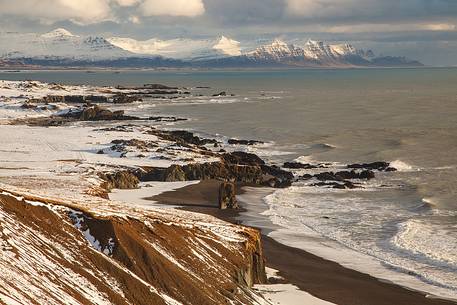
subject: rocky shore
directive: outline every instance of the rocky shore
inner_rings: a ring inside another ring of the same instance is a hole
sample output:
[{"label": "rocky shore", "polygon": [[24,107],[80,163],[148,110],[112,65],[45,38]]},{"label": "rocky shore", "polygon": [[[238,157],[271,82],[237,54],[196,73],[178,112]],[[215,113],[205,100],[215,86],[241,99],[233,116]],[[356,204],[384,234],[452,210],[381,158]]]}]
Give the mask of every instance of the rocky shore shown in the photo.
[{"label": "rocky shore", "polygon": [[[302,271],[310,263],[309,256],[279,245],[267,237],[264,245],[260,230],[237,225],[233,217],[242,208],[236,198],[243,186],[285,188],[299,182],[324,188],[346,189],[363,188],[366,181],[376,179],[378,174],[396,171],[388,162],[344,165],[336,171],[328,164],[307,164],[292,160],[283,164],[271,164],[257,155],[246,151],[245,147],[262,146],[264,142],[253,139],[227,139],[204,137],[191,131],[166,128],[166,124],[172,124],[188,119],[171,116],[139,116],[122,109],[122,105],[146,102],[150,99],[172,99],[199,95],[199,88],[179,88],[158,84],[149,84],[138,87],[99,87],[67,86],[34,82],[12,82],[0,81],[0,125],[3,149],[0,153],[0,218],[0,224],[0,266],[5,272],[0,275],[0,301],[47,300],[51,304],[60,304],[69,299],[78,304],[272,304],[252,287],[256,284],[269,283],[265,270],[266,261],[283,272],[286,278],[301,288],[340,304],[388,304],[380,302],[367,303],[367,299],[343,299],[340,294],[322,294],[300,278],[313,276]],[[146,198],[159,204],[184,206],[211,216],[172,209],[139,206],[131,202],[117,202],[109,199],[113,189],[134,190],[148,187],[148,183],[170,183],[200,180],[192,186]],[[348,272],[335,268],[318,268],[317,272],[330,272],[318,278],[332,277],[331,272]],[[294,264],[285,266],[276,260],[287,253]],[[347,293],[352,293],[352,284],[366,279],[358,279],[345,287]],[[447,304],[440,301],[425,302],[421,297],[419,304]],[[339,279],[348,279],[359,275],[355,272]],[[378,287],[371,287],[378,293],[389,292]],[[227,96],[226,92],[211,94],[215,97]],[[293,266],[299,266],[295,272],[289,272]],[[318,261],[324,267],[330,262]]]}]

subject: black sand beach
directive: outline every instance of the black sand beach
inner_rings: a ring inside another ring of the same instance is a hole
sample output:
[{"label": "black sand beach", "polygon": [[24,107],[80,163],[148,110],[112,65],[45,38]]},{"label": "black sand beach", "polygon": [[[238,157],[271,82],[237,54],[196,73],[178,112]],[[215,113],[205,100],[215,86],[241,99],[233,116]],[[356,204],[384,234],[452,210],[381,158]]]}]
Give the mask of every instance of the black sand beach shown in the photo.
[{"label": "black sand beach", "polygon": [[[341,305],[434,305],[457,304],[451,301],[433,298],[429,298],[423,293],[415,291],[393,284],[381,281],[369,275],[346,268],[334,262],[324,259],[302,250],[284,245],[262,233],[262,239],[267,266],[280,271],[280,275],[292,284],[309,293],[321,299]],[[183,204],[185,210],[212,215],[229,222],[238,223],[237,217],[243,210],[220,210],[217,206],[217,199],[218,183],[214,181],[204,181],[199,184],[188,186],[178,190],[164,193],[154,197],[154,200],[168,204]]]}]

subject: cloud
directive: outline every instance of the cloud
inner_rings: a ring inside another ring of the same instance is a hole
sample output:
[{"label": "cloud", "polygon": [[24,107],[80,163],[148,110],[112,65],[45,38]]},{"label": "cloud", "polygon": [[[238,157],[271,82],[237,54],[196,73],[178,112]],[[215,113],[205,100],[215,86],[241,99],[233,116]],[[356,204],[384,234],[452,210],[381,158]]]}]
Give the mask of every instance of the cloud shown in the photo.
[{"label": "cloud", "polygon": [[140,6],[141,13],[145,16],[174,16],[195,17],[201,15],[205,13],[205,7],[202,0],[145,0]]},{"label": "cloud", "polygon": [[135,5],[141,1],[139,0],[116,0],[116,3],[120,5],[121,6],[131,6]]},{"label": "cloud", "polygon": [[61,20],[71,20],[80,23],[88,24],[108,20],[111,12],[108,0],[80,0],[76,1],[72,0],[24,0],[18,1],[0,0],[0,15],[9,15],[22,17],[26,17],[33,20],[39,20],[48,23]]},{"label": "cloud", "polygon": [[[25,18],[29,20],[37,20],[45,24],[50,24],[59,21],[72,21],[78,24],[93,24],[109,20],[114,21],[121,19],[126,14],[122,10],[136,11],[135,15],[152,16],[176,16],[195,17],[201,15],[206,11],[202,0],[24,0],[18,1],[4,0],[0,0],[0,16],[5,16]],[[139,18],[124,18],[136,24],[139,20]]]},{"label": "cloud", "polygon": [[407,20],[419,21],[448,18],[454,19],[457,13],[457,1],[451,0],[382,0],[285,0],[287,15],[291,17],[306,20],[312,20],[316,22],[331,22],[336,23],[342,21],[356,23],[360,21],[373,23],[393,21],[401,23]]}]

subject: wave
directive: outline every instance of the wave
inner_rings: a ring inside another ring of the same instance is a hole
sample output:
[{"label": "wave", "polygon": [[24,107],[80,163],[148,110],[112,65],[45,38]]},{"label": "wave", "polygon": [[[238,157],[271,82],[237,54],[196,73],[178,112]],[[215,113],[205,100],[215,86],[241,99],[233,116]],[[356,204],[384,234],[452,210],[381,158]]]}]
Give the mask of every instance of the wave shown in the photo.
[{"label": "wave", "polygon": [[400,249],[410,252],[413,255],[428,259],[434,264],[457,270],[457,237],[453,231],[448,229],[445,225],[432,224],[421,220],[413,219],[399,224],[399,231],[391,240],[394,245]]},{"label": "wave", "polygon": [[[270,208],[263,213],[275,224],[283,228],[274,233],[286,243],[292,243],[306,251],[314,248],[291,238],[318,240],[318,236],[335,242],[345,249],[355,252],[360,259],[351,263],[335,254],[323,254],[325,258],[336,261],[363,272],[395,281],[403,285],[445,297],[457,297],[457,281],[455,277],[457,270],[457,236],[449,237],[450,231],[444,230],[441,225],[418,226],[416,222],[403,224],[404,220],[417,217],[417,212],[407,208],[399,209],[398,203],[392,201],[392,195],[388,191],[385,198],[378,190],[373,189],[373,196],[347,193],[343,197],[341,192],[330,190],[320,190],[313,187],[296,185],[287,189],[279,190],[263,199]],[[379,266],[363,267],[372,259],[379,262]],[[395,274],[387,277],[382,270],[391,269]],[[364,256],[367,262],[359,263]],[[321,255],[326,252],[317,252],[316,255]],[[364,193],[371,191],[366,189]],[[379,199],[373,200],[374,196]]]},{"label": "wave", "polygon": [[406,172],[413,171],[415,168],[411,165],[407,163],[400,160],[395,160],[390,163],[390,167],[392,167],[396,169],[401,172]]}]

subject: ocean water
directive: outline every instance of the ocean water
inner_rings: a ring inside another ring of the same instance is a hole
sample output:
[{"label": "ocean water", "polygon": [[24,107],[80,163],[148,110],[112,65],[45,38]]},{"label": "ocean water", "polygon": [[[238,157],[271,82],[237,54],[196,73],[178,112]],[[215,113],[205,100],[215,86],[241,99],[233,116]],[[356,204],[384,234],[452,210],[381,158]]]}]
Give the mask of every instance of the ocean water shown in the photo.
[{"label": "ocean water", "polygon": [[[187,87],[204,96],[171,100],[149,100],[130,106],[128,111],[133,114],[165,114],[183,116],[192,119],[170,128],[189,128],[208,136],[233,137],[264,140],[267,145],[245,148],[278,164],[296,159],[308,162],[330,162],[335,170],[355,162],[390,161],[400,171],[393,173],[381,173],[361,190],[337,190],[317,188],[303,182],[296,183],[293,187],[275,192],[264,199],[265,209],[264,215],[285,232],[281,240],[287,242],[287,232],[295,232],[293,245],[309,250],[311,242],[320,243],[328,241],[334,251],[325,251],[330,258],[339,260],[339,251],[354,251],[358,261],[352,265],[363,271],[408,285],[408,277],[412,287],[448,297],[457,298],[457,69],[420,69],[303,70],[243,71],[137,71],[114,73],[109,71],[92,73],[59,71],[41,72],[0,73],[0,79],[29,79],[77,84],[114,85],[140,85],[146,83],[161,83]],[[210,97],[221,90],[235,96]],[[401,275],[400,281],[395,274]]]}]

